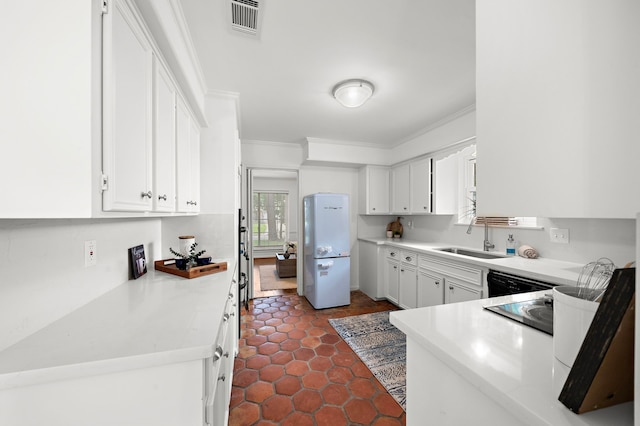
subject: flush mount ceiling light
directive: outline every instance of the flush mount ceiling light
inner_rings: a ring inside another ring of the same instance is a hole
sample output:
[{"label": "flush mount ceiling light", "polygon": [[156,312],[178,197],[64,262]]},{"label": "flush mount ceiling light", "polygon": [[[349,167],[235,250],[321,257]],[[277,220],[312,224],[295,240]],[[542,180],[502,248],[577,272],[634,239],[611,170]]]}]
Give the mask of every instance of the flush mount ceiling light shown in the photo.
[{"label": "flush mount ceiling light", "polygon": [[347,80],[337,84],[332,91],[334,98],[341,104],[346,107],[353,108],[363,105],[372,95],[374,91],[374,85],[366,80],[356,79],[351,80]]}]

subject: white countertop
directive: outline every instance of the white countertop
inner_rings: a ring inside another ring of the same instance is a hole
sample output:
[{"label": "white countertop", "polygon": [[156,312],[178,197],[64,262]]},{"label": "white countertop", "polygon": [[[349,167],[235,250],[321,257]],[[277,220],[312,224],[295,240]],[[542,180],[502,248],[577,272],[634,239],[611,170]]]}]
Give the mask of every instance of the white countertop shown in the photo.
[{"label": "white countertop", "polygon": [[0,390],[20,386],[53,381],[206,358],[212,356],[217,335],[234,272],[233,263],[228,261],[228,270],[194,279],[187,279],[153,270],[136,280],[128,281],[14,345],[0,352]]},{"label": "white countertop", "polygon": [[[386,238],[360,238],[358,239],[380,245],[381,244],[426,254],[438,256],[442,258],[472,264],[491,269],[544,281],[559,285],[576,285],[577,280],[584,265],[576,263],[544,258],[528,259],[518,256],[511,256],[494,259],[484,259],[450,253],[437,250],[438,248],[455,247],[465,248],[474,251],[480,251],[477,249],[445,243],[428,243],[410,240]],[[503,253],[495,253],[501,255]]]},{"label": "white countertop", "polygon": [[412,339],[489,397],[527,424],[570,425],[633,425],[633,402],[627,403],[578,415],[573,413],[556,399],[568,372],[566,367],[554,361],[553,353],[552,336],[489,311],[483,310],[484,306],[531,299],[546,293],[542,291],[466,302],[392,312],[389,321]]}]

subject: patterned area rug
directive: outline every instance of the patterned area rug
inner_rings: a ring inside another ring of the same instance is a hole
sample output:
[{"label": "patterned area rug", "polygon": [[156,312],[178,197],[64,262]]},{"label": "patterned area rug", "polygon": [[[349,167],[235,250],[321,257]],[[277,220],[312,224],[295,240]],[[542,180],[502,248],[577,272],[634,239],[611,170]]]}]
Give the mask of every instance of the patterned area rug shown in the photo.
[{"label": "patterned area rug", "polygon": [[361,359],[373,374],[402,407],[406,412],[406,339],[404,333],[389,323],[389,311],[335,319],[328,319],[331,325]]}]

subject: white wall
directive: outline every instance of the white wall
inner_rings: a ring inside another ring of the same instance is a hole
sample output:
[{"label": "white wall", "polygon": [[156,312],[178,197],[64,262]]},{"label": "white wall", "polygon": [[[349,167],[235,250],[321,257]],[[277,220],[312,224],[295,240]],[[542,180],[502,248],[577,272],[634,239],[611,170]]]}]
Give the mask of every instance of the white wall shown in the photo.
[{"label": "white wall", "polygon": [[[0,220],[0,350],[5,348],[103,294],[128,280],[128,248],[144,243],[149,264],[160,255],[160,219],[34,220]],[[84,268],[84,242],[88,240],[95,240],[97,244],[97,265]]]}]

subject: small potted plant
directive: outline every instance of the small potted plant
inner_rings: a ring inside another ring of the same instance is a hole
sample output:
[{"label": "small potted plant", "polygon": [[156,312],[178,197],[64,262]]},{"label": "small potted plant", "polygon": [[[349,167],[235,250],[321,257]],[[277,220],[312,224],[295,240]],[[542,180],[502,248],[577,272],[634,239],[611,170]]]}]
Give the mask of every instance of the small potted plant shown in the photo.
[{"label": "small potted plant", "polygon": [[189,254],[185,254],[177,252],[170,247],[170,251],[175,257],[176,266],[178,269],[185,270],[191,268],[192,266],[208,264],[212,258],[206,258],[200,259],[200,256],[207,250],[203,250],[196,252],[196,248],[198,244],[195,242],[189,247]]}]

